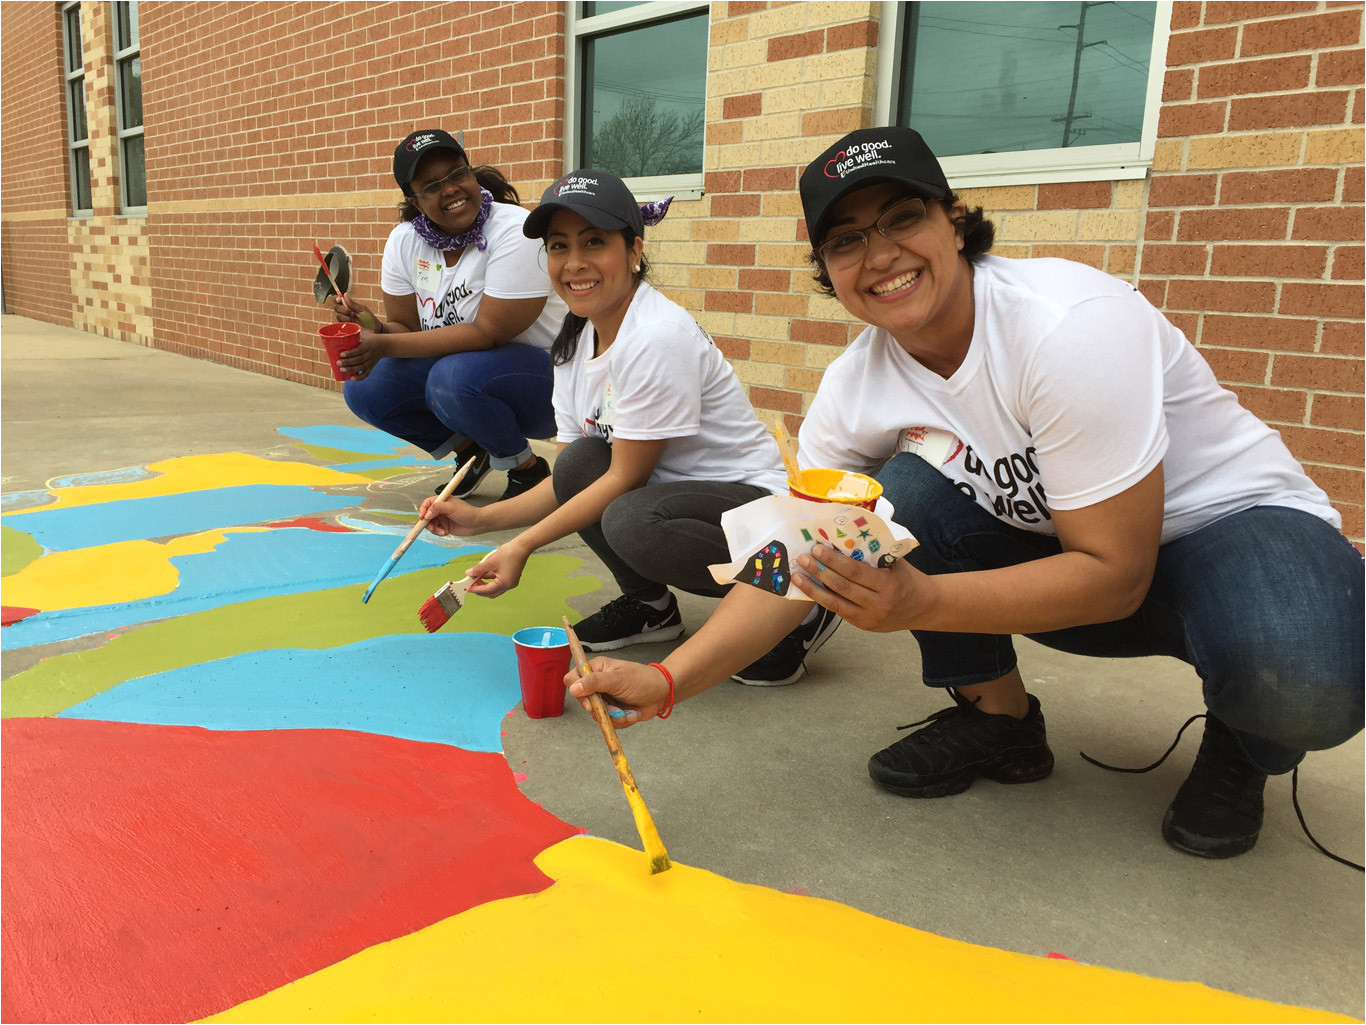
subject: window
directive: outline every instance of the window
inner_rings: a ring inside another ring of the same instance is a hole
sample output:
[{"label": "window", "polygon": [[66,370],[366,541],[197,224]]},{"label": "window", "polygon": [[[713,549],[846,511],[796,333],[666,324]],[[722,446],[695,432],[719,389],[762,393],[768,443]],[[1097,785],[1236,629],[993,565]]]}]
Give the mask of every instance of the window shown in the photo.
[{"label": "window", "polygon": [[637,2],[581,2],[569,4],[569,55],[567,66],[567,171],[580,166],[601,167],[629,180],[638,198],[701,192],[709,22],[707,2]]},{"label": "window", "polygon": [[89,143],[84,88],[84,64],[79,2],[65,4],[62,11],[63,20],[64,65],[68,124],[69,165],[73,214],[92,213]]},{"label": "window", "polygon": [[880,44],[879,66],[888,70],[879,81],[878,121],[914,127],[942,161],[946,174],[959,186],[1143,177],[1152,159],[1171,5],[1165,2],[987,2],[884,3],[884,33]]},{"label": "window", "polygon": [[138,25],[138,5],[136,0],[117,0],[111,5],[114,17],[115,85],[121,190],[121,203],[124,210],[146,208],[146,185]]}]

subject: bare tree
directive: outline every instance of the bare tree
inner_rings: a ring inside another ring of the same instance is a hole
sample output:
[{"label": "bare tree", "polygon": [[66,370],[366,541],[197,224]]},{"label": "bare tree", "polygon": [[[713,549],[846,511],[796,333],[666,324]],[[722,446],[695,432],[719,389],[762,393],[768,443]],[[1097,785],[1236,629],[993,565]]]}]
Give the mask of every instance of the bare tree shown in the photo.
[{"label": "bare tree", "polygon": [[593,134],[591,164],[625,177],[686,173],[698,170],[701,151],[704,111],[699,107],[686,114],[673,110],[657,111],[655,97],[633,96],[626,99],[615,113]]}]

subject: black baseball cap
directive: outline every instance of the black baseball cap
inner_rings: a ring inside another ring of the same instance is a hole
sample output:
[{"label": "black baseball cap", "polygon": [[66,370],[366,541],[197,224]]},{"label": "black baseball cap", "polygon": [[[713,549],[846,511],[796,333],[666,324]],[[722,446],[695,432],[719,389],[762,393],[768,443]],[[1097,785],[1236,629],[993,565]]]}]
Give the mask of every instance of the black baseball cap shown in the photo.
[{"label": "black baseball cap", "polygon": [[538,206],[527,216],[522,228],[524,235],[530,238],[545,239],[549,222],[556,209],[565,209],[574,212],[596,227],[605,230],[618,230],[629,228],[638,236],[644,236],[644,220],[636,199],[620,178],[610,172],[592,169],[579,169],[559,179],[544,191]]},{"label": "black baseball cap", "polygon": [[809,236],[814,247],[821,240],[830,210],[843,197],[866,186],[886,182],[901,183],[932,199],[945,199],[952,191],[938,161],[917,131],[907,128],[892,126],[857,130],[843,137],[807,166],[800,177],[799,189]]},{"label": "black baseball cap", "polygon": [[411,183],[419,162],[427,154],[443,150],[452,152],[468,161],[464,149],[454,137],[441,129],[419,129],[407,136],[395,149],[393,169],[395,180],[406,196],[411,194]]}]

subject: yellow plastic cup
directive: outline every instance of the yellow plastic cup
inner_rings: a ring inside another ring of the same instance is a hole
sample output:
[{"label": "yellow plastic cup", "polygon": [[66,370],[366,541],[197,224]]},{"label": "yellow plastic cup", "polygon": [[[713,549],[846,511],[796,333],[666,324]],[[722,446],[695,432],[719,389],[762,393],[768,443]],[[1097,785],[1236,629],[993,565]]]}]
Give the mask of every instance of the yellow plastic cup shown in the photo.
[{"label": "yellow plastic cup", "polygon": [[865,482],[868,489],[866,498],[829,497],[828,492],[839,484],[846,476],[846,471],[820,468],[802,470],[798,484],[789,481],[789,491],[792,496],[815,502],[833,502],[873,510],[883,490],[882,485],[871,477],[856,473],[848,474]]}]

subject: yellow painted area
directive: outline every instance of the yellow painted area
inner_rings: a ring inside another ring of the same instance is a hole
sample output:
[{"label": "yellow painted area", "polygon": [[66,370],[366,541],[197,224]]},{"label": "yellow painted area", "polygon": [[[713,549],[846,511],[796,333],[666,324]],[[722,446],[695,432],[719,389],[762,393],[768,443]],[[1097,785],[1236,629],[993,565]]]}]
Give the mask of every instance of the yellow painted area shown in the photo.
[{"label": "yellow painted area", "polygon": [[535,863],[557,883],[541,893],[490,902],[405,937],[378,946],[206,1020],[227,1022],[448,1021],[660,1021],[693,1022],[778,1021],[1024,1021],[1087,1022],[1221,1021],[1254,1022],[1352,1021],[1342,1016],[1246,998],[1193,983],[1174,983],[1098,967],[980,947],[898,925],[833,902],[784,894],[674,863],[672,870],[651,877],[643,853],[598,839],[574,837],[542,852]]},{"label": "yellow painted area", "polygon": [[8,513],[6,518],[22,516],[26,513],[124,500],[155,497],[246,485],[292,485],[315,486],[370,484],[370,479],[357,474],[340,472],[326,467],[291,461],[277,461],[236,452],[174,458],[150,464],[145,468],[156,476],[141,480],[49,489],[58,501],[40,507]]},{"label": "yellow painted area", "polygon": [[251,527],[209,531],[180,537],[161,543],[145,540],[136,540],[76,550],[48,552],[4,580],[5,604],[48,611],[142,600],[171,592],[177,585],[179,573],[170,560],[174,557],[210,552],[225,541],[227,533],[259,532],[268,528]]}]

